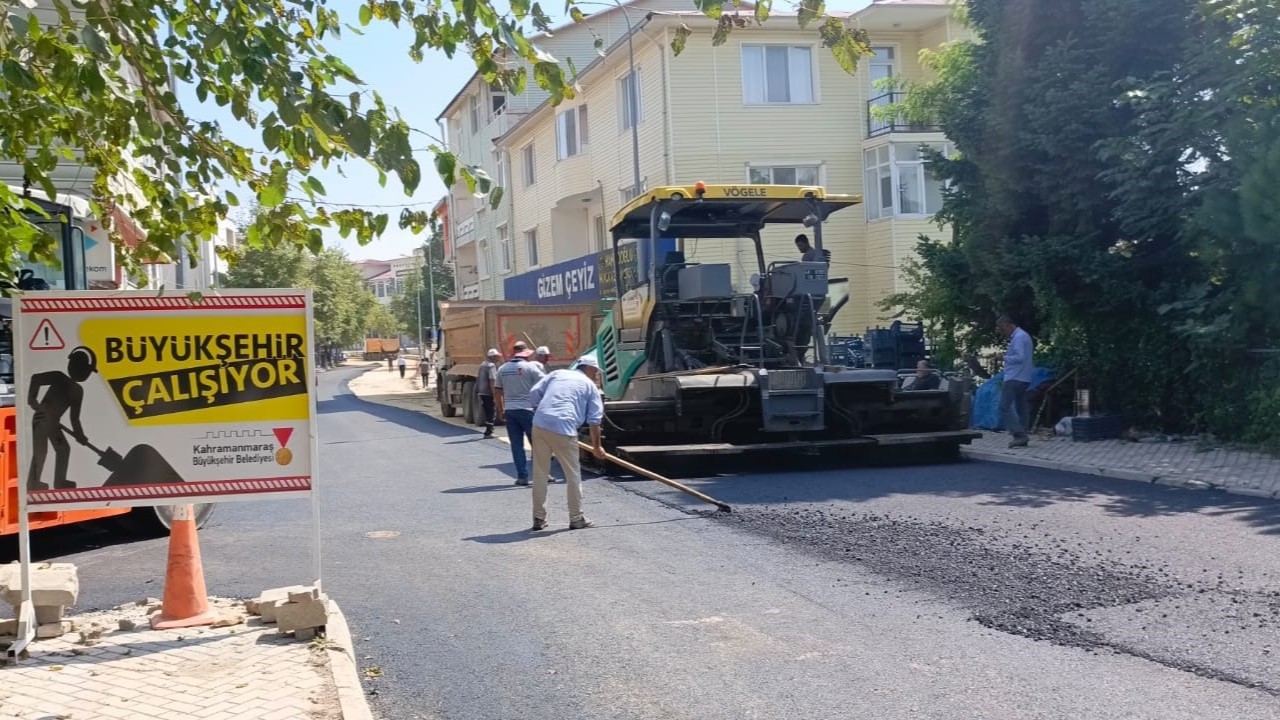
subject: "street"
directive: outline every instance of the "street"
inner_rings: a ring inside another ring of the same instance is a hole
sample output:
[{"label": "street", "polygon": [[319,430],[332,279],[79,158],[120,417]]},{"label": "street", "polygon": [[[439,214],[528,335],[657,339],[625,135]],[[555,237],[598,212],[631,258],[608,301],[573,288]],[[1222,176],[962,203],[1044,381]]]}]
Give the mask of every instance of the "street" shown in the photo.
[{"label": "street", "polygon": [[[693,500],[650,482],[590,480],[584,486],[586,512],[599,527],[569,533],[562,484],[549,493],[550,531],[530,534],[529,490],[511,486],[509,446],[416,414],[358,400],[344,386],[363,369],[343,369],[320,376],[320,494],[325,588],[346,610],[375,711],[385,720],[531,718],[1187,718],[1274,718],[1280,715],[1280,576],[1280,503],[988,463],[846,468],[795,461],[686,468],[684,481],[735,506],[733,515],[713,517]],[[278,501],[222,505],[200,536],[208,588],[216,596],[242,596],[311,579],[310,504]],[[162,591],[166,541],[115,542],[100,532],[72,528],[34,536],[36,557],[78,563],[82,610],[104,608]]]}]

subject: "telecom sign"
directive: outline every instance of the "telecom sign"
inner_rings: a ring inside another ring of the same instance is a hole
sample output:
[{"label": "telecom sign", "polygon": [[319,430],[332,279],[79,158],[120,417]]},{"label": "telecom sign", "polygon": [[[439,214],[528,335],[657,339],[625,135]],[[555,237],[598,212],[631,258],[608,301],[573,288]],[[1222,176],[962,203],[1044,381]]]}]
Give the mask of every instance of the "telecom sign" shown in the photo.
[{"label": "telecom sign", "polygon": [[224,292],[202,298],[146,292],[46,292],[26,294],[15,301],[17,383],[26,396],[17,403],[19,471],[28,507],[37,510],[108,506],[153,505],[301,495],[311,492],[315,464],[311,292],[300,290]]}]

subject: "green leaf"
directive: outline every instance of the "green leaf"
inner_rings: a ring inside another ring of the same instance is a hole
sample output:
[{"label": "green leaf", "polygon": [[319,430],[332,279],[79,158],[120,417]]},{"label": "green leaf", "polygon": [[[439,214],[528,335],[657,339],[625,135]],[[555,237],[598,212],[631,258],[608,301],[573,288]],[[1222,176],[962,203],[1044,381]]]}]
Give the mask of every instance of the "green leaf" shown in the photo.
[{"label": "green leaf", "polygon": [[500,186],[495,186],[492,190],[489,196],[489,205],[492,210],[498,210],[504,195],[504,189]]},{"label": "green leaf", "polygon": [[3,78],[9,83],[20,88],[31,90],[38,88],[39,84],[35,77],[24,65],[19,63],[12,59],[6,59],[3,61],[2,72]]},{"label": "green leaf", "polygon": [[570,18],[576,23],[581,23],[585,22],[586,18],[582,11],[578,7],[574,6],[569,9]]},{"label": "green leaf", "polygon": [[687,40],[693,33],[692,29],[686,24],[681,24],[676,30],[673,38],[671,42],[671,48],[675,56],[679,56],[684,50],[687,44]]},{"label": "green leaf", "polygon": [[225,191],[226,201],[229,206],[236,207],[240,205],[240,202],[237,195],[230,191]]},{"label": "green leaf", "polygon": [[701,12],[709,18],[718,20],[722,17],[723,11],[723,7],[725,0],[694,0],[695,7]]},{"label": "green leaf", "polygon": [[304,182],[306,186],[310,187],[313,192],[322,195],[326,194],[325,188],[319,179],[314,176],[308,176]]},{"label": "green leaf", "polygon": [[105,40],[92,25],[85,25],[81,31],[81,38],[87,48],[95,55],[101,57],[105,57],[112,54]]},{"label": "green leaf", "polygon": [[373,13],[371,7],[367,4],[362,4],[359,9],[359,21],[362,26],[366,26],[370,24],[373,19]]},{"label": "green leaf", "polygon": [[516,19],[523,20],[529,15],[530,7],[530,0],[510,0],[509,5],[512,13]]},{"label": "green leaf", "polygon": [[285,194],[283,189],[272,182],[263,186],[257,196],[258,201],[261,206],[265,208],[273,208],[281,204],[284,200]]},{"label": "green leaf", "polygon": [[437,172],[447,188],[452,187],[456,182],[456,168],[457,160],[456,156],[448,152],[441,151],[436,153],[434,161]]},{"label": "green leaf", "polygon": [[320,255],[324,250],[324,241],[322,231],[318,228],[312,228],[308,230],[306,242],[308,248],[313,254]]},{"label": "green leaf", "polygon": [[757,0],[754,12],[755,19],[759,23],[763,23],[768,20],[771,10],[772,0]]},{"label": "green leaf", "polygon": [[15,13],[10,13],[8,18],[10,24],[13,29],[16,36],[23,38],[27,36],[29,25],[28,21]]},{"label": "green leaf", "polygon": [[859,61],[865,55],[871,54],[870,48],[858,41],[852,32],[846,31],[837,43],[831,47],[832,55],[843,70],[850,75],[856,73]]},{"label": "green leaf", "polygon": [[801,0],[798,7],[798,22],[801,28],[805,28],[813,22],[825,14],[826,10],[824,0]]},{"label": "green leaf", "polygon": [[416,160],[408,159],[399,170],[398,173],[407,195],[412,195],[419,185],[421,181],[421,169]]},{"label": "green leaf", "polygon": [[371,151],[371,130],[368,120],[360,115],[353,115],[343,124],[342,133],[347,143],[356,154],[362,157],[368,157]]}]

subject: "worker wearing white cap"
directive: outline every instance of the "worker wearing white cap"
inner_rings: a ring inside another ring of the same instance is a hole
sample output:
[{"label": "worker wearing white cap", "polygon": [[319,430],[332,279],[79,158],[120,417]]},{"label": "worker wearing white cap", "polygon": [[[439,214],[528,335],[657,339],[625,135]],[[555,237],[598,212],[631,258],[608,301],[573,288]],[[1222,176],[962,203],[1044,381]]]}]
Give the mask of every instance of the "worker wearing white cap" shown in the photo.
[{"label": "worker wearing white cap", "polygon": [[549,347],[545,346],[539,346],[535,349],[534,354],[533,361],[539,364],[546,373],[547,369],[547,365],[550,359],[551,353]]},{"label": "worker wearing white cap", "polygon": [[493,432],[495,420],[495,404],[493,394],[497,373],[497,367],[502,361],[502,354],[495,348],[490,348],[487,352],[485,361],[480,364],[477,375],[476,392],[481,402],[485,438],[493,437]]},{"label": "worker wearing white cap", "polygon": [[533,459],[533,531],[542,530],[547,526],[546,495],[551,458],[555,457],[564,472],[567,485],[567,496],[571,530],[587,528],[594,525],[582,512],[581,473],[578,443],[578,428],[588,424],[593,454],[601,460],[606,456],[601,441],[601,424],[604,414],[603,402],[596,383],[599,367],[595,355],[586,355],[579,359],[575,370],[556,370],[541,380],[529,391],[527,398],[535,406],[532,437]]}]

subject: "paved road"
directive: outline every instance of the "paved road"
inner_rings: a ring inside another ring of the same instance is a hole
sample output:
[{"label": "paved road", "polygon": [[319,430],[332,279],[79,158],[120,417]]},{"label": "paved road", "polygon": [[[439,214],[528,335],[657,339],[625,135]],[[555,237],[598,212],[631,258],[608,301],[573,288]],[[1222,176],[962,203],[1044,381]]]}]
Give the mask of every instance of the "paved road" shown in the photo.
[{"label": "paved road", "polygon": [[[712,518],[651,483],[588,481],[586,510],[601,527],[567,533],[562,486],[552,489],[552,532],[529,535],[528,491],[508,486],[506,446],[413,413],[362,403],[339,388],[348,371],[321,379],[325,586],[347,610],[362,662],[384,671],[371,685],[375,709],[386,720],[524,718],[1115,718],[1260,719],[1280,716],[1275,668],[1280,506],[1243,499],[985,464],[843,470],[721,467],[735,476],[691,480],[737,506],[731,518]],[[303,502],[225,505],[202,537],[209,588],[220,594],[249,595],[266,586],[307,580],[310,564],[308,506]],[[81,531],[37,537],[37,553],[81,563],[84,606],[107,606],[161,590],[163,541],[110,545],[86,551],[84,545],[104,538]],[[377,530],[400,535],[370,539]]]}]

